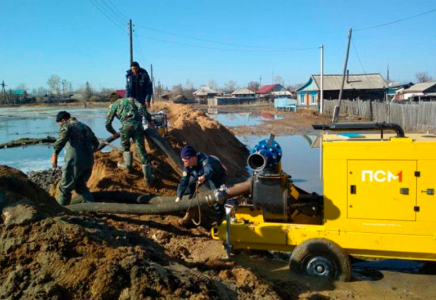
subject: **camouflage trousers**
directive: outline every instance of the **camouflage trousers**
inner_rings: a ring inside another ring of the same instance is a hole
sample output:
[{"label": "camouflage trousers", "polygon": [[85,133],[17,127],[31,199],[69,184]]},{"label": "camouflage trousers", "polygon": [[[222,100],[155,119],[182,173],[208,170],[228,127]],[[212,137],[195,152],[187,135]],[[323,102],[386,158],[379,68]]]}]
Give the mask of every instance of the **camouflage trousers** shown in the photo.
[{"label": "camouflage trousers", "polygon": [[59,185],[59,196],[58,201],[60,205],[64,206],[70,204],[71,200],[71,193],[74,189],[78,195],[82,195],[85,201],[90,202],[94,201],[93,197],[89,190],[87,186],[87,182],[92,174],[92,166],[83,168],[79,168],[72,164],[66,163],[62,169],[62,176],[61,181]]},{"label": "camouflage trousers", "polygon": [[140,126],[123,125],[120,131],[121,145],[123,151],[130,151],[130,138],[134,142],[136,152],[142,164],[145,165],[148,163],[148,157],[147,153],[145,149],[144,140],[144,131],[141,124]]}]

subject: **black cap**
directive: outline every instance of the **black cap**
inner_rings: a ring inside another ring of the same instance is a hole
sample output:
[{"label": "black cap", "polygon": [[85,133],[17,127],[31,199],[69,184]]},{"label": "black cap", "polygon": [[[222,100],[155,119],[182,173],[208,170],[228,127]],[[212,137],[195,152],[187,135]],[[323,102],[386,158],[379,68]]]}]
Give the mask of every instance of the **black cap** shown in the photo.
[{"label": "black cap", "polygon": [[68,119],[70,118],[70,114],[66,111],[62,111],[58,112],[58,113],[56,117],[56,122],[58,122],[63,119]]},{"label": "black cap", "polygon": [[196,156],[197,152],[196,151],[192,146],[187,145],[182,148],[180,156],[182,157],[180,158],[189,158],[195,156]]},{"label": "black cap", "polygon": [[131,67],[138,67],[139,68],[140,67],[138,62],[134,61],[132,62],[131,63]]}]

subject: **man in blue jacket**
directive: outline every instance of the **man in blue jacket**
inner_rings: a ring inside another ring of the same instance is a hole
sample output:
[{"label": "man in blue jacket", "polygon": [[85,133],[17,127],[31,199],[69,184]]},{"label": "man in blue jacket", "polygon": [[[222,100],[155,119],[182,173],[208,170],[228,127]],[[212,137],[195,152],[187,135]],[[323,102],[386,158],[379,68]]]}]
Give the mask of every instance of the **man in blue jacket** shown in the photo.
[{"label": "man in blue jacket", "polygon": [[[217,157],[210,155],[205,155],[204,153],[198,152],[191,146],[187,145],[181,149],[181,157],[184,165],[183,174],[177,189],[177,197],[175,202],[179,202],[184,195],[188,195],[193,196],[197,186],[199,187],[204,183],[208,182],[211,189],[217,189],[226,183],[226,172],[220,161]],[[214,208],[219,219],[223,218],[225,214],[224,205],[222,204],[215,203]]]},{"label": "man in blue jacket", "polygon": [[150,79],[149,75],[145,69],[139,67],[139,63],[135,61],[131,63],[131,69],[127,71],[126,78],[126,97],[133,97],[139,102],[147,108],[151,107],[150,106],[151,98],[153,91],[152,83]]}]

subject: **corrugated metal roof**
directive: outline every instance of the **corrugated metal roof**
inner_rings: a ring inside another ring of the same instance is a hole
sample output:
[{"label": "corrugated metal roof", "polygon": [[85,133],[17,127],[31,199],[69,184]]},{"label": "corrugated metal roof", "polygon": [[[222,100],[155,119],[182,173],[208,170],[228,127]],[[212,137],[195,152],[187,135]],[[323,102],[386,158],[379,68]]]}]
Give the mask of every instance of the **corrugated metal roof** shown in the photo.
[{"label": "corrugated metal roof", "polygon": [[238,89],[231,94],[233,95],[249,94],[255,94],[254,92],[246,88],[240,88],[242,89]]},{"label": "corrugated metal roof", "polygon": [[266,94],[271,92],[278,84],[273,84],[269,85],[266,85],[260,88],[256,93],[259,94]]},{"label": "corrugated metal roof", "polygon": [[207,86],[202,86],[204,87],[201,87],[193,93],[193,95],[200,96],[206,96],[210,94],[217,94],[219,93]]},{"label": "corrugated metal roof", "polygon": [[404,90],[404,93],[417,92],[423,92],[426,90],[431,88],[436,85],[436,82],[426,82],[422,83],[418,83],[412,86],[407,89]]},{"label": "corrugated metal roof", "polygon": [[[350,74],[344,84],[344,90],[357,89],[363,89],[367,90],[374,89],[382,89],[388,87],[386,82],[383,77],[379,74]],[[342,75],[324,75],[323,82],[323,86],[325,91],[332,90],[340,90],[342,82]],[[320,86],[320,75],[312,75],[312,77],[315,81],[319,89]]]}]

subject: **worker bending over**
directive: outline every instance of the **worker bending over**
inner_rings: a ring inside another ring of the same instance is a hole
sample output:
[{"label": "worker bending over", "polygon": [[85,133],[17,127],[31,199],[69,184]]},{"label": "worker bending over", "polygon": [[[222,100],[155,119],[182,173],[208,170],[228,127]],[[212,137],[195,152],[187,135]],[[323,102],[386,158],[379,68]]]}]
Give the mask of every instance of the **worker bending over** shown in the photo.
[{"label": "worker bending over", "polygon": [[[217,157],[210,155],[205,155],[204,153],[198,152],[191,146],[187,145],[181,149],[181,157],[184,165],[183,174],[177,189],[177,197],[175,202],[179,202],[184,195],[188,195],[192,198],[197,188],[208,181],[211,189],[217,189],[226,183],[226,172],[220,161]],[[217,213],[218,219],[220,220],[224,217],[225,213],[223,204],[214,203],[214,208]]]},{"label": "worker bending over", "polygon": [[[150,116],[145,107],[134,98],[128,97],[115,100],[109,107],[105,125],[107,130],[116,138],[121,137],[121,145],[123,152],[123,157],[124,163],[119,163],[119,167],[125,169],[127,173],[130,173],[132,169],[132,161],[133,157],[130,148],[130,139],[133,140],[137,154],[141,162],[144,176],[145,184],[150,185],[154,179],[144,144],[144,131],[142,123],[143,119],[144,119],[150,122]],[[120,120],[121,124],[120,135],[115,131],[112,125],[113,120],[116,116]]]},{"label": "worker bending over", "polygon": [[87,186],[87,182],[91,175],[94,162],[93,154],[99,144],[98,140],[91,129],[86,125],[80,122],[75,118],[71,117],[69,113],[65,111],[60,111],[56,117],[56,121],[60,126],[60,133],[58,138],[54,144],[54,152],[52,156],[52,167],[57,169],[57,163],[58,155],[64,147],[66,148],[65,155],[65,163],[62,169],[62,177],[59,186],[59,196],[58,200],[59,204],[64,206],[70,204],[72,190],[74,190],[83,197],[85,202],[93,202],[94,199]]}]

